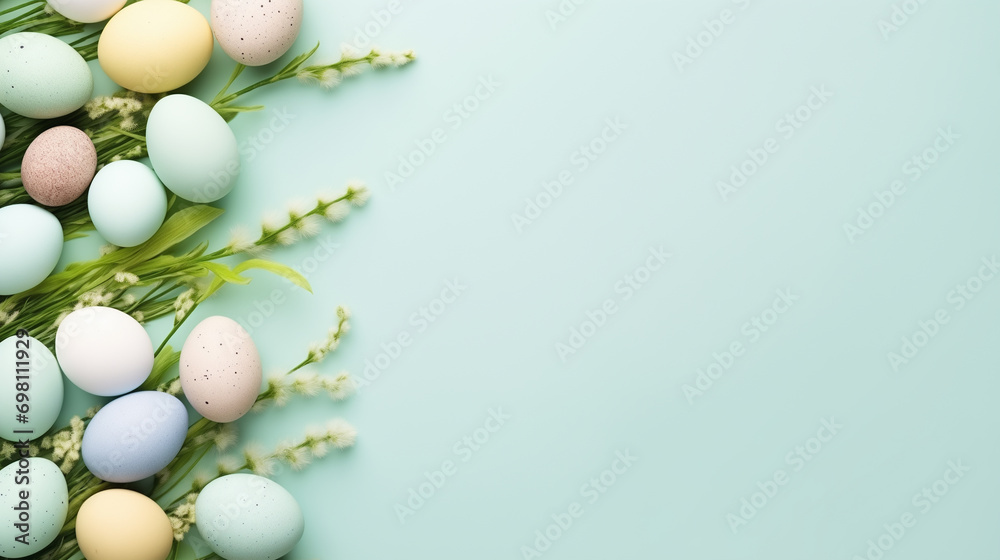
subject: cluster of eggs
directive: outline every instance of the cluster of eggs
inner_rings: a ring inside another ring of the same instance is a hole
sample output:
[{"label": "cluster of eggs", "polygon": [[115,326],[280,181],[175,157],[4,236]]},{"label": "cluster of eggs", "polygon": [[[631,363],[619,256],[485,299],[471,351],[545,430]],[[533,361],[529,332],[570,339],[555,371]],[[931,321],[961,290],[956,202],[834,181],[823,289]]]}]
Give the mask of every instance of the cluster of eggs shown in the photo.
[{"label": "cluster of eggs", "polygon": [[[87,193],[88,211],[97,232],[114,246],[131,247],[147,242],[161,226],[168,210],[166,189],[183,199],[198,203],[214,202],[231,192],[240,171],[238,142],[225,120],[209,105],[188,95],[172,94],[157,101],[148,117],[145,135],[150,165],[128,160],[112,162],[98,169],[97,150],[87,133],[71,126],[54,126],[37,135],[25,152],[21,169],[23,188],[37,204],[15,204],[0,209],[0,261],[11,263],[0,271],[0,296],[15,294],[35,287],[53,271],[61,256],[63,233],[60,223],[47,209],[66,206]],[[61,0],[50,5],[67,18],[86,23],[108,20],[97,45],[100,67],[117,85],[141,93],[166,93],[189,83],[207,67],[216,38],[224,52],[239,63],[251,66],[268,64],[286,53],[296,39],[302,22],[302,0],[211,0],[211,25],[197,9],[175,0],[141,0],[123,8],[125,0]],[[94,80],[89,66],[80,54],[65,42],[43,33],[21,32],[0,38],[0,71],[4,85],[0,90],[0,104],[17,114],[40,120],[61,117],[81,108],[92,96]],[[6,135],[0,118],[0,148]]]},{"label": "cluster of eggs", "polygon": [[[109,307],[88,307],[70,313],[58,327],[54,354],[39,341],[23,333],[0,342],[0,364],[12,367],[19,361],[29,369],[30,411],[26,422],[15,421],[16,392],[0,391],[0,407],[12,413],[0,415],[0,437],[17,442],[26,432],[41,436],[54,425],[63,402],[63,375],[78,388],[95,395],[115,398],[99,410],[84,430],[80,454],[87,469],[99,479],[121,486],[95,493],[83,503],[76,517],[75,535],[86,560],[164,560],[172,548],[173,530],[166,514],[147,494],[152,490],[152,477],[166,467],[183,448],[189,425],[188,409],[180,399],[162,391],[136,391],[154,368],[154,353],[149,335],[133,317]],[[213,552],[228,560],[273,559],[287,554],[303,535],[304,521],[298,502],[277,483],[255,475],[239,473],[219,477],[204,488],[195,502],[196,525]],[[253,406],[262,384],[262,370],[258,350],[246,330],[230,318],[215,315],[200,322],[187,337],[180,355],[180,378],[184,396],[194,410],[214,422],[231,422],[245,415]],[[27,456],[0,471],[0,556],[20,559],[39,552],[55,539],[65,523],[68,511],[68,487],[59,467],[49,459]],[[25,543],[16,541],[18,516],[30,507],[30,532]]]}]

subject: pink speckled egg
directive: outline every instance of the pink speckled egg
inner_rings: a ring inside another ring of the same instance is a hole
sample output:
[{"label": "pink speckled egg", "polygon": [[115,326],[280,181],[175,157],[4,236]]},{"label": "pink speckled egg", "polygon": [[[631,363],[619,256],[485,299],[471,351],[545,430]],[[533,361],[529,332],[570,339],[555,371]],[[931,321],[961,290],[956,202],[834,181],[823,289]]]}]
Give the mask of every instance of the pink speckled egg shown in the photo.
[{"label": "pink speckled egg", "polygon": [[97,156],[94,144],[84,132],[71,126],[57,126],[47,130],[34,139],[28,147],[22,160],[21,172],[23,185],[28,194],[40,204],[52,207],[66,205],[80,197],[87,189],[96,172]]},{"label": "pink speckled egg", "polygon": [[211,0],[211,26],[216,38],[225,53],[236,61],[248,66],[258,66],[270,63],[279,58],[289,50],[297,37],[301,26],[303,14],[303,0]]},{"label": "pink speckled egg", "polygon": [[184,394],[194,409],[209,420],[222,423],[235,421],[247,413],[252,408],[261,389],[262,367],[257,349],[248,332],[234,320],[220,316],[213,316],[203,320],[193,329],[182,347],[180,359],[180,380]]}]

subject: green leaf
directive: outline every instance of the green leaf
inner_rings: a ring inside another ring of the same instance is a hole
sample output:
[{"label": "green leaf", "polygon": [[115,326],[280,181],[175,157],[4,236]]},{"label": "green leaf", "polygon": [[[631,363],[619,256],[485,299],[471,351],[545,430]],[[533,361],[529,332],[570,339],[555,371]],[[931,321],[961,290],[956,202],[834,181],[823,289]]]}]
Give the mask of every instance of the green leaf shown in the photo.
[{"label": "green leaf", "polygon": [[217,278],[227,283],[229,283],[245,285],[250,283],[251,279],[239,275],[237,272],[222,264],[213,262],[202,262],[202,266],[215,274]]},{"label": "green leaf", "polygon": [[111,262],[119,262],[126,266],[135,265],[149,260],[185,240],[217,218],[223,213],[222,209],[204,205],[196,205],[181,210],[169,217],[153,237],[143,244],[133,248],[121,249],[105,256]]},{"label": "green leaf", "polygon": [[252,269],[259,269],[268,271],[280,276],[292,282],[296,285],[312,293],[311,287],[307,279],[294,269],[285,265],[262,259],[251,259],[238,264],[232,271],[239,273]]},{"label": "green leaf", "polygon": [[174,351],[170,345],[167,345],[155,356],[152,371],[140,388],[142,390],[155,390],[164,378],[166,373],[176,364],[180,361],[180,352]]}]

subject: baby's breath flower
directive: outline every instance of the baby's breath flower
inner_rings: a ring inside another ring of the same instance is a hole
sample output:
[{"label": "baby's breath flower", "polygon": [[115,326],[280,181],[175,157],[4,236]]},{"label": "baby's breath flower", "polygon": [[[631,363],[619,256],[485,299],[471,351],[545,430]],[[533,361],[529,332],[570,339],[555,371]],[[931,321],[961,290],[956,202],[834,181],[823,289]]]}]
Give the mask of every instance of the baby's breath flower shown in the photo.
[{"label": "baby's breath flower", "polygon": [[138,284],[140,280],[138,276],[132,273],[123,271],[118,271],[120,272],[116,272],[114,277],[116,282],[126,285],[133,286]]},{"label": "baby's breath flower", "polygon": [[196,520],[195,515],[195,504],[198,496],[198,492],[191,492],[185,497],[185,501],[178,505],[172,512],[168,513],[168,518],[171,524],[175,541],[181,542]]},{"label": "baby's breath flower", "polygon": [[191,288],[178,296],[174,302],[175,316],[175,323],[179,323],[185,320],[187,316],[193,308],[195,303],[197,291],[195,288]]}]

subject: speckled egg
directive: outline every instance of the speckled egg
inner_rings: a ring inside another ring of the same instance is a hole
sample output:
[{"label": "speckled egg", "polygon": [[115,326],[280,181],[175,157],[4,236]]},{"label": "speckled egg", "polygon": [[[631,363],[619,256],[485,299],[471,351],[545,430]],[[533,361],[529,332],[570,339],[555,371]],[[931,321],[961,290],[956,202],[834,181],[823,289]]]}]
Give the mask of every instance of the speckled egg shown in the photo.
[{"label": "speckled egg", "polygon": [[3,151],[3,145],[5,141],[5,123],[2,115],[0,115],[0,153],[4,152]]},{"label": "speckled egg", "polygon": [[89,393],[100,396],[116,396],[132,391],[141,385],[153,370],[154,354],[151,339],[142,326],[135,318],[117,309],[99,306],[91,306],[74,311],[64,318],[57,329],[55,344],[57,358],[67,378],[79,388]]},{"label": "speckled egg", "polygon": [[192,96],[181,94],[173,94],[160,99],[151,110],[147,124],[146,135],[149,158],[153,169],[166,188],[186,200],[199,203],[213,202],[227,195],[234,187],[241,169],[238,143],[234,133],[222,116],[206,103]]},{"label": "speckled egg", "polygon": [[222,423],[235,421],[248,412],[254,404],[261,388],[262,376],[262,366],[256,346],[245,329],[232,319],[220,316],[213,316],[201,321],[192,331],[184,343],[180,358],[180,378],[184,394],[195,410],[210,420]]},{"label": "speckled egg", "polygon": [[61,255],[63,247],[63,232],[61,224],[57,218],[45,209],[29,204],[16,204],[0,208],[0,257],[0,296],[11,295],[31,289],[46,279],[56,266]]},{"label": "speckled egg", "polygon": [[[0,410],[8,410],[12,413],[0,415],[0,438],[15,442],[25,436],[16,432],[20,430],[30,430],[30,436],[34,439],[41,437],[54,425],[62,409],[64,393],[63,376],[54,355],[43,343],[31,336],[12,336],[0,342],[0,363],[8,366],[21,361],[20,368],[29,379],[19,381],[25,385],[20,387],[12,382],[9,390],[0,391]],[[21,412],[22,407],[27,418],[27,422],[19,422],[13,411]],[[19,401],[18,395],[24,393],[30,398],[27,403]]]},{"label": "speckled egg", "polygon": [[131,90],[146,93],[160,93],[178,88],[188,83],[201,73],[210,59],[214,42],[209,24],[200,12],[187,4],[173,0],[142,0],[124,8],[110,19],[101,34],[98,45],[98,57],[101,67],[111,79],[121,86]]},{"label": "speckled egg", "polygon": [[169,518],[157,503],[140,493],[123,489],[109,489],[95,494],[85,501],[77,514],[75,532],[80,550],[87,560],[165,560],[169,554],[173,543],[173,531]]},{"label": "speckled egg", "polygon": [[165,219],[168,203],[165,189],[151,168],[139,162],[128,160],[122,160],[110,163],[102,168],[93,179],[88,196],[88,211],[96,230],[110,243],[122,247],[134,247],[147,241],[157,232]]},{"label": "speckled egg", "polygon": [[126,4],[126,0],[53,0],[48,3],[55,11],[67,18],[82,23],[94,23],[106,20],[120,10]]},{"label": "speckled egg", "polygon": [[68,509],[68,490],[66,481],[58,466],[46,458],[21,458],[0,471],[0,558],[24,558],[37,553],[54,541],[66,520]]},{"label": "speckled egg", "polygon": [[80,108],[90,99],[93,89],[93,76],[85,60],[75,49],[59,39],[46,34],[30,32],[19,32],[0,39],[0,73],[3,77],[0,93],[0,103],[11,111],[30,118],[45,119],[64,116]]},{"label": "speckled egg", "polygon": [[199,532],[214,552],[228,560],[274,560],[288,554],[302,537],[304,530],[304,518],[300,507],[293,496],[281,486],[271,480],[252,474],[239,473],[221,477],[209,483],[200,493],[195,504],[196,524]]},{"label": "speckled egg", "polygon": [[45,131],[35,138],[28,147],[23,158],[21,171],[24,188],[33,199],[43,205],[54,207],[66,205],[80,197],[88,187],[95,174],[97,162],[97,154],[93,142],[82,130],[69,126],[56,126]]},{"label": "speckled egg", "polygon": [[118,483],[132,483],[154,475],[168,465],[176,456],[183,445],[188,428],[188,418],[187,409],[181,401],[169,394],[156,391],[141,391],[119,397],[101,408],[87,426],[81,443],[81,456],[89,471],[102,480]]},{"label": "speckled egg", "polygon": [[303,0],[211,0],[211,20],[212,28],[223,50],[236,61],[248,66],[258,66],[270,63],[282,56],[291,48],[300,31],[303,15]]}]

